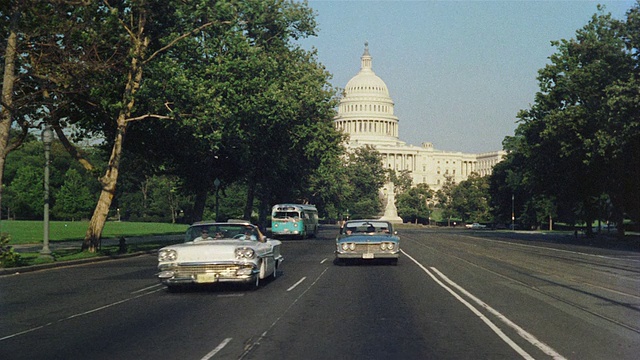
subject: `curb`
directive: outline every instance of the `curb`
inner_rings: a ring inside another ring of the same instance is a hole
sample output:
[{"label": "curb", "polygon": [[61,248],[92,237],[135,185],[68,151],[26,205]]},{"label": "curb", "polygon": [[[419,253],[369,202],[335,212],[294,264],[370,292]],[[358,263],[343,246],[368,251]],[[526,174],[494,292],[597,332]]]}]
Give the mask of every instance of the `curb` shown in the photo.
[{"label": "curb", "polygon": [[60,267],[80,265],[90,263],[134,257],[152,253],[156,251],[141,252],[143,251],[127,254],[105,256],[98,256],[91,258],[74,260],[62,261],[56,261],[49,263],[19,267],[5,268],[0,268],[0,276],[17,275],[24,273],[50,269]]},{"label": "curb", "polygon": [[[130,253],[98,256],[90,258],[64,261],[55,261],[48,263],[35,265],[5,268],[0,268],[0,276],[18,275],[24,273],[50,269],[59,267],[80,265],[89,263],[112,260],[115,260],[155,253],[157,250],[141,251]],[[159,235],[156,236],[130,237],[126,239],[130,243],[143,243],[149,241],[175,241],[183,238],[183,235]],[[59,242],[55,244],[56,247],[63,248],[66,246],[76,247],[81,245],[80,241],[70,242]],[[117,244],[118,239],[103,239],[103,245],[113,245]],[[21,247],[33,246],[28,244]]]}]

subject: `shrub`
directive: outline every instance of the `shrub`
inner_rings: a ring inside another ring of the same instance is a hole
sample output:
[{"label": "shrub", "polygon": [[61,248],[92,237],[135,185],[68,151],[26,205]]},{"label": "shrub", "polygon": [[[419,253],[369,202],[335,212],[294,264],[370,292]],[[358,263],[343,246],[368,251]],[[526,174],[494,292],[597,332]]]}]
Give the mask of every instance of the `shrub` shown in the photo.
[{"label": "shrub", "polygon": [[0,234],[0,267],[5,268],[20,266],[22,261],[21,257],[18,253],[14,252],[13,248],[9,244],[10,238],[8,234]]}]

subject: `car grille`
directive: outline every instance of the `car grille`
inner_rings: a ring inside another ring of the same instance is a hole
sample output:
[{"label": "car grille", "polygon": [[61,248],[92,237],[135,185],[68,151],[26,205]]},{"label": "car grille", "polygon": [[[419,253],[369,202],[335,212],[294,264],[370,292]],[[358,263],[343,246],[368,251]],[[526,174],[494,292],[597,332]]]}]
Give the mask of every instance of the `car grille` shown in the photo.
[{"label": "car grille", "polygon": [[230,276],[234,276],[239,269],[251,269],[254,267],[250,264],[243,265],[239,264],[203,264],[193,265],[183,264],[179,264],[169,270],[175,271],[177,277],[183,277],[194,276],[197,274],[209,273],[214,274],[218,274],[224,277]]},{"label": "car grille", "polygon": [[356,248],[355,248],[354,252],[359,253],[372,253],[383,252],[380,248],[380,243],[374,243],[376,244],[368,243],[366,244],[356,244]]}]

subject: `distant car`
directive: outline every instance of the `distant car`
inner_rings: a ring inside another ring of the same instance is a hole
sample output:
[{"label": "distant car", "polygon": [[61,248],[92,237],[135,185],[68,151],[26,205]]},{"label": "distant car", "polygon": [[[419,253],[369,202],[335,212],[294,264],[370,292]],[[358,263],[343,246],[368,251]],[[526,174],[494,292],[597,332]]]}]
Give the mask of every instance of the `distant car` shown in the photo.
[{"label": "distant car", "polygon": [[260,280],[270,277],[275,278],[277,274],[277,270],[284,259],[280,252],[281,241],[268,238],[261,233],[258,227],[246,221],[235,221],[233,222],[201,222],[193,224],[185,233],[185,243],[164,247],[158,251],[158,279],[171,290],[181,285],[194,284],[207,284],[227,282],[244,283],[258,289]]},{"label": "distant car", "polygon": [[381,220],[352,220],[345,223],[336,239],[336,247],[335,254],[337,263],[341,263],[350,259],[361,259],[365,260],[382,259],[387,259],[393,264],[397,264],[400,251],[400,240],[397,234],[393,229],[392,223]]},{"label": "distant car", "polygon": [[486,225],[481,224],[477,223],[473,223],[471,224],[466,224],[465,227],[469,229],[485,229],[486,227]]}]

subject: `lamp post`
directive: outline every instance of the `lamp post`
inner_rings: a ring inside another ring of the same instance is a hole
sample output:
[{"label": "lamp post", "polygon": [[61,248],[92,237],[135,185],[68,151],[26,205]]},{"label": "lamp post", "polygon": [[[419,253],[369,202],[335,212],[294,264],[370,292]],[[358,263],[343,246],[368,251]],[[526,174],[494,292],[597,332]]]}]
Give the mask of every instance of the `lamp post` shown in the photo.
[{"label": "lamp post", "polygon": [[217,177],[214,181],[215,191],[215,201],[216,199],[215,206],[215,214],[216,212],[215,219],[217,221],[219,221],[219,189],[221,182]]},{"label": "lamp post", "polygon": [[51,251],[49,247],[49,172],[50,154],[51,144],[53,140],[53,132],[50,126],[46,125],[42,132],[41,137],[44,147],[45,160],[44,175],[44,217],[43,240],[43,247],[40,253],[40,256],[45,257],[51,257]]},{"label": "lamp post", "polygon": [[510,229],[515,230],[514,220],[515,220],[514,203],[514,194],[512,194],[512,204],[511,221],[512,224]]}]

